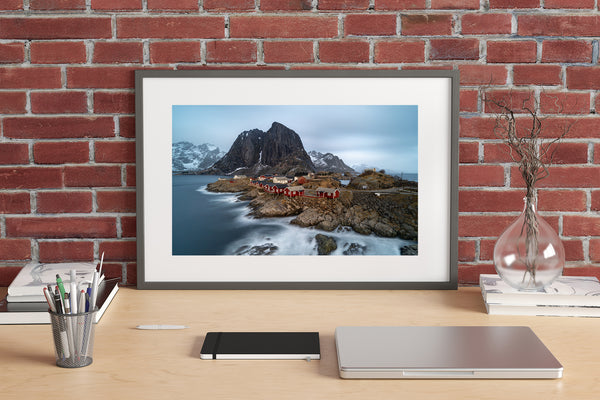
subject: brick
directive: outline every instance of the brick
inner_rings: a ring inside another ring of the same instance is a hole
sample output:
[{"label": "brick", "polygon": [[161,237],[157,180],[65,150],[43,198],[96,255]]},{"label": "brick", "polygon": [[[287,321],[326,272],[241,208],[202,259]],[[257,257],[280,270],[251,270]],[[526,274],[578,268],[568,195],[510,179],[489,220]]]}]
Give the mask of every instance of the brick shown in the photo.
[{"label": "brick", "polygon": [[135,141],[109,141],[105,142],[101,141],[95,141],[95,161],[99,163],[135,163]]},{"label": "brick", "polygon": [[36,142],[33,146],[33,153],[36,164],[53,164],[76,163],[85,163],[89,162],[89,146],[87,142],[64,142]]},{"label": "brick", "polygon": [[115,218],[109,217],[19,217],[19,218],[6,218],[6,231],[8,237],[47,238],[108,238],[116,236],[116,223]]},{"label": "brick", "polygon": [[485,240],[480,240],[480,254],[479,256],[480,260],[486,261],[493,260],[493,256],[495,245],[497,241],[497,239],[487,239]]},{"label": "brick", "polygon": [[479,92],[476,90],[461,89],[459,94],[460,100],[459,99],[460,105],[460,112],[478,112],[478,106]]},{"label": "brick", "polygon": [[494,165],[461,165],[459,168],[459,186],[504,186],[504,169],[502,166]]},{"label": "brick", "polygon": [[21,63],[24,61],[25,53],[25,48],[24,43],[17,43],[0,43],[0,63]]},{"label": "brick", "polygon": [[0,189],[25,189],[48,188],[59,188],[63,186],[62,168],[20,167],[18,168],[0,168]]},{"label": "brick", "polygon": [[93,58],[93,63],[139,63],[143,62],[143,46],[141,42],[96,42],[94,47]]},{"label": "brick", "polygon": [[593,47],[591,42],[580,40],[544,40],[542,43],[542,62],[575,63],[575,62],[592,63]]},{"label": "brick", "polygon": [[168,0],[148,0],[147,5],[148,10],[171,10],[176,11],[180,10],[185,11],[198,11],[199,9],[197,0],[180,0],[176,1]]},{"label": "brick", "polygon": [[540,8],[540,0],[489,0],[489,5],[491,9],[513,9],[534,8]]},{"label": "brick", "polygon": [[600,262],[600,239],[591,239],[589,245],[589,251],[590,261],[595,262]]},{"label": "brick", "polygon": [[97,191],[97,198],[98,212],[136,212],[136,192],[129,190],[121,190],[119,191]]},{"label": "brick", "polygon": [[116,187],[121,186],[121,170],[119,166],[74,166],[72,167],[65,167],[64,172],[64,182],[66,187]]},{"label": "brick", "polygon": [[105,260],[108,261],[129,261],[136,260],[137,254],[137,248],[136,241],[128,240],[121,241],[109,241],[101,242],[99,248],[99,253],[106,253]]},{"label": "brick", "polygon": [[121,285],[123,278],[123,267],[121,263],[116,262],[110,263],[112,262],[107,262],[103,264],[103,270],[105,277],[105,279],[111,279],[115,278],[119,279],[119,284],[121,287]]},{"label": "brick", "polygon": [[510,14],[498,13],[471,13],[462,15],[461,24],[461,33],[465,35],[496,34],[511,34],[512,24],[512,17]]},{"label": "brick", "polygon": [[600,36],[600,16],[580,15],[523,15],[518,17],[518,34],[522,36],[551,36],[570,37],[568,36],[581,37]]},{"label": "brick", "polygon": [[54,262],[77,261],[94,261],[94,244],[90,241],[39,241],[39,258],[41,262]]},{"label": "brick", "polygon": [[111,17],[80,17],[76,16],[64,17],[53,17],[51,18],[26,16],[28,17],[4,17],[0,18],[0,39],[21,39],[30,40],[41,39],[45,40],[52,39],[95,39],[108,38],[112,37]]},{"label": "brick", "polygon": [[547,117],[542,121],[543,135],[547,138],[554,138],[558,137],[568,130],[567,137],[570,138],[600,138],[600,118],[593,116],[595,117],[578,118]]},{"label": "brick", "polygon": [[91,0],[91,8],[94,10],[142,10],[142,0]]},{"label": "brick", "polygon": [[499,237],[504,231],[516,218],[516,216],[478,215],[459,215],[459,237]]},{"label": "brick", "polygon": [[3,0],[3,1],[0,5],[0,10],[22,10],[23,8],[23,0]]},{"label": "brick", "polygon": [[546,157],[541,158],[546,162],[554,164],[586,164],[588,160],[588,143],[579,143],[565,142],[563,143],[555,144],[548,147],[548,151]]},{"label": "brick", "polygon": [[383,36],[391,36],[396,34],[396,15],[390,14],[350,14],[346,16],[344,23],[345,36],[356,35]]},{"label": "brick", "polygon": [[[0,239],[0,260],[26,260],[31,258],[31,244],[30,240],[26,239]],[[11,282],[9,281],[6,285]],[[5,269],[6,267],[1,268]]]},{"label": "brick", "polygon": [[498,89],[496,90],[489,90],[485,92],[484,107],[485,112],[490,113],[498,113],[505,110],[502,108],[505,106],[516,113],[524,113],[529,114],[528,109],[535,109],[535,97],[533,93],[528,90],[510,90]]},{"label": "brick", "polygon": [[225,33],[225,22],[223,17],[211,16],[181,16],[177,17],[117,17],[117,37],[122,38],[158,38],[162,39],[175,38],[223,38]]},{"label": "brick", "polygon": [[203,0],[203,6],[204,10],[211,11],[247,11],[254,10],[255,6],[255,0]]},{"label": "brick", "polygon": [[126,285],[131,285],[135,286],[137,282],[137,264],[135,263],[127,263],[126,266]]},{"label": "brick", "polygon": [[[537,188],[596,188],[600,179],[600,166],[571,166],[567,167],[561,166],[548,166],[549,175],[545,178],[537,182]],[[524,182],[516,166],[511,169],[511,187],[525,187]]]},{"label": "brick", "polygon": [[309,41],[266,41],[263,44],[264,62],[269,63],[273,63],[294,62],[298,63],[309,62],[314,62],[313,47],[313,43]]},{"label": "brick", "polygon": [[85,0],[30,0],[29,6],[30,10],[85,10],[86,7]]},{"label": "brick", "polygon": [[483,117],[464,117],[459,119],[460,133],[460,137],[469,138],[491,139],[495,139],[497,138],[493,131],[496,124],[495,118]]},{"label": "brick", "polygon": [[4,119],[4,136],[18,139],[35,138],[47,139],[48,138],[73,138],[96,137],[107,137],[114,136],[114,123],[112,117],[15,117]]},{"label": "brick", "polygon": [[544,0],[544,8],[549,9],[594,9],[595,1],[593,0]]},{"label": "brick", "polygon": [[487,62],[492,63],[535,63],[537,59],[537,43],[534,41],[487,41]]},{"label": "brick", "polygon": [[134,80],[136,68],[132,67],[67,67],[67,87],[72,88],[121,88],[134,88],[135,85]]},{"label": "brick", "polygon": [[30,201],[30,196],[28,192],[0,192],[0,214],[25,214],[31,212]]},{"label": "brick", "polygon": [[524,191],[520,190],[496,190],[492,191],[488,190],[461,190],[459,193],[459,212],[513,212],[522,211],[523,207],[523,203]]},{"label": "brick", "polygon": [[459,285],[478,286],[479,284],[479,278],[480,274],[497,274],[493,264],[480,264],[475,265],[466,265],[458,264],[458,277]]},{"label": "brick", "polygon": [[429,59],[432,60],[475,60],[479,59],[479,39],[432,39],[430,42],[431,45]]},{"label": "brick", "polygon": [[591,210],[594,211],[600,211],[600,190],[593,190],[591,193]]},{"label": "brick", "polygon": [[475,261],[476,251],[476,242],[472,240],[458,240],[458,260],[465,262],[471,261]]},{"label": "brick", "polygon": [[501,85],[506,84],[508,75],[506,67],[501,65],[471,65],[468,64],[464,65],[459,65],[460,79],[460,85]]},{"label": "brick", "polygon": [[305,16],[230,16],[230,36],[233,38],[323,38],[332,38],[337,36],[338,32],[338,22],[337,17]]},{"label": "brick", "polygon": [[[260,9],[263,11],[310,11],[312,8],[312,0],[260,0]],[[321,0],[319,3],[319,8],[321,5]]]},{"label": "brick", "polygon": [[420,36],[443,35],[451,35],[453,26],[452,15],[448,14],[411,14],[407,15],[401,15],[401,32],[403,36]]},{"label": "brick", "polygon": [[32,92],[30,96],[32,112],[36,114],[67,113],[87,113],[87,93],[80,91],[53,91],[51,92]]},{"label": "brick", "polygon": [[37,197],[37,213],[88,213],[92,212],[92,192],[56,191],[51,191],[49,192],[38,192]]},{"label": "brick", "polygon": [[120,116],[119,119],[119,126],[120,130],[119,134],[121,137],[128,138],[135,138],[135,118],[133,117],[128,117]]},{"label": "brick", "polygon": [[100,91],[96,91],[93,98],[94,106],[94,113],[97,114],[107,113],[112,114],[112,113],[119,114],[131,114],[135,113],[135,94],[130,92],[118,91],[119,92]]},{"label": "brick", "polygon": [[376,63],[402,63],[425,62],[425,41],[407,40],[386,40],[384,41],[375,42],[374,55],[374,59]]},{"label": "brick", "polygon": [[29,147],[27,143],[4,142],[0,142],[0,164],[8,165],[13,164],[29,164]]},{"label": "brick", "polygon": [[[361,11],[369,9],[370,0],[320,0],[318,4],[318,10],[331,10],[354,11]],[[265,0],[261,0],[261,7],[262,9],[262,4]],[[306,1],[306,3],[310,4],[310,1]]]},{"label": "brick", "polygon": [[515,65],[513,68],[513,82],[517,85],[560,85],[562,82],[561,75],[562,69],[560,65]]},{"label": "brick", "polygon": [[206,58],[206,62],[219,63],[252,63],[257,61],[257,46],[255,42],[249,41],[243,41],[237,40],[235,41],[211,41],[206,44],[207,53]]},{"label": "brick", "polygon": [[126,186],[131,187],[135,187],[136,185],[136,169],[135,165],[127,165],[126,168]]},{"label": "brick", "polygon": [[480,0],[431,0],[431,9],[454,9],[459,10],[472,9],[476,10],[480,8]]},{"label": "brick", "polygon": [[503,143],[484,143],[484,163],[510,163],[514,161],[511,157],[511,152],[510,148],[507,144]]},{"label": "brick", "polygon": [[427,5],[426,0],[375,0],[375,4],[374,6],[375,10],[382,11],[408,10],[422,9],[426,9]]},{"label": "brick", "polygon": [[201,51],[199,42],[185,41],[183,42],[154,42],[150,43],[150,61],[153,63],[167,63],[190,62],[197,62],[201,61]]},{"label": "brick", "polygon": [[600,236],[600,216],[568,215],[563,215],[563,234],[566,236]]},{"label": "brick", "polygon": [[25,92],[8,92],[0,91],[0,114],[19,114],[26,113],[26,106],[27,98]]},{"label": "brick", "polygon": [[129,217],[124,215],[121,219],[122,237],[126,238],[129,237],[136,237],[136,217],[134,216]]},{"label": "brick", "polygon": [[322,63],[333,63],[337,62],[344,63],[355,63],[368,62],[369,58],[369,43],[362,41],[321,41],[319,44],[319,57]]},{"label": "brick", "polygon": [[581,190],[546,190],[540,189],[538,192],[538,209],[541,211],[586,211],[587,206],[586,203],[586,193]]},{"label": "brick", "polygon": [[479,144],[476,142],[459,142],[459,163],[477,163],[479,158],[478,151],[479,153]]},{"label": "brick", "polygon": [[596,90],[600,90],[600,67],[569,66],[568,66],[566,70],[567,77],[566,82],[567,88],[571,89]]},{"label": "brick", "polygon": [[540,95],[540,111],[544,114],[588,114],[590,111],[590,98],[589,93],[565,92],[542,92]]},{"label": "brick", "polygon": [[57,67],[14,67],[0,68],[0,89],[43,89],[60,88],[62,84],[61,70]]},{"label": "brick", "polygon": [[583,243],[579,240],[567,240],[561,239],[565,252],[565,261],[583,261],[584,259],[583,247]]}]

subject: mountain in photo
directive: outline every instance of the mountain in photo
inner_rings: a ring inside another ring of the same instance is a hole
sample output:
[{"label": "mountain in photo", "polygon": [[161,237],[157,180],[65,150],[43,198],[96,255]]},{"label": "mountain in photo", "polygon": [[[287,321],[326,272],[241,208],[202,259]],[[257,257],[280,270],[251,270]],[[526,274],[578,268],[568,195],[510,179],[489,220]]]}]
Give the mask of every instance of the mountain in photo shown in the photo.
[{"label": "mountain in photo", "polygon": [[173,173],[182,172],[196,172],[210,167],[225,155],[219,148],[211,144],[206,143],[198,145],[185,141],[182,141],[172,144],[172,169]]},{"label": "mountain in photo", "polygon": [[343,160],[331,153],[323,153],[313,150],[308,153],[310,156],[317,171],[333,172],[338,173],[355,173],[356,171],[352,168],[345,164]]},{"label": "mountain in photo", "polygon": [[282,124],[274,121],[272,125],[266,132],[256,129],[245,131],[238,135],[228,152],[210,168],[206,169],[203,173],[214,175],[231,175],[235,174],[256,176],[262,174],[270,174],[293,175],[297,173],[315,172],[316,168],[304,147],[300,136],[294,131]]}]

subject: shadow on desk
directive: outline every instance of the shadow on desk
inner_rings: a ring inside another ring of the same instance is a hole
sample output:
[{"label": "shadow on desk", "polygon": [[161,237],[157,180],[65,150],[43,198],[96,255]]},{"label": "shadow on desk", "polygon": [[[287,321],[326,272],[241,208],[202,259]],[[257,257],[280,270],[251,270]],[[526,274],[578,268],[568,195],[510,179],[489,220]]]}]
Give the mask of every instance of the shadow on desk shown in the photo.
[{"label": "shadow on desk", "polygon": [[36,363],[48,365],[50,366],[55,365],[56,361],[55,357],[50,348],[48,352],[41,353],[37,353],[32,350],[34,349],[22,348],[17,348],[14,346],[5,346],[0,348],[0,352],[3,358],[12,359],[20,359],[25,360]]}]

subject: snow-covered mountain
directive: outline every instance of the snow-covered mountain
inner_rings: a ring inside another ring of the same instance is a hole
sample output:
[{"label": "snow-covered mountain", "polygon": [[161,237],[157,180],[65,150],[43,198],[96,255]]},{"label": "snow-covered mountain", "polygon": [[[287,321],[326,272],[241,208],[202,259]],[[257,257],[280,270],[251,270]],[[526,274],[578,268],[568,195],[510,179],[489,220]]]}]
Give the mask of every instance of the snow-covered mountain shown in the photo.
[{"label": "snow-covered mountain", "polygon": [[345,164],[343,160],[336,156],[331,153],[323,153],[313,150],[308,153],[317,171],[323,171],[340,173],[349,172],[355,172],[352,168]]},{"label": "snow-covered mountain", "polygon": [[203,170],[210,167],[224,156],[225,152],[220,151],[218,147],[208,143],[196,145],[186,141],[183,141],[172,144],[172,172],[182,172]]}]

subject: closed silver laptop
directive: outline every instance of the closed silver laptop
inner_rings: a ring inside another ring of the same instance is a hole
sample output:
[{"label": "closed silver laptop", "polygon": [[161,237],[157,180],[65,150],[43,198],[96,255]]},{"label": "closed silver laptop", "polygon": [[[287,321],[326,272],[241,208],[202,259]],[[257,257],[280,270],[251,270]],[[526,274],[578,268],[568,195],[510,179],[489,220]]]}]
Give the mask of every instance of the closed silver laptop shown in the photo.
[{"label": "closed silver laptop", "polygon": [[516,379],[562,378],[563,367],[529,327],[457,326],[459,327],[337,327],[335,333],[340,378],[359,378],[388,379],[405,378],[440,379]]}]

